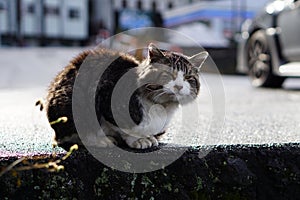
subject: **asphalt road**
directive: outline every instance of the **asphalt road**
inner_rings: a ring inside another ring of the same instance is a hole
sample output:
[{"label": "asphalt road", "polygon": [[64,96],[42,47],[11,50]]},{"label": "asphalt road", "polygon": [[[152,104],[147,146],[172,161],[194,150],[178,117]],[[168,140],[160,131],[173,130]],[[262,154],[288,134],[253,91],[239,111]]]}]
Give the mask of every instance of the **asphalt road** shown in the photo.
[{"label": "asphalt road", "polygon": [[[228,144],[262,144],[300,142],[300,79],[288,79],[285,83],[283,88],[279,89],[263,89],[253,88],[249,83],[247,76],[222,76],[223,87],[214,87],[214,83],[221,81],[217,75],[209,74],[202,74],[202,80],[201,93],[196,103],[189,107],[184,107],[176,114],[164,141],[184,145],[205,145]],[[60,148],[52,150],[52,144],[53,132],[48,123],[44,113],[39,111],[34,105],[36,100],[45,96],[46,89],[51,79],[70,57],[77,53],[73,50],[63,55],[58,59],[61,64],[45,62],[45,65],[54,65],[58,66],[45,73],[22,68],[20,61],[19,66],[15,66],[16,69],[14,73],[6,69],[5,76],[0,74],[0,107],[0,157],[15,155],[24,155],[34,153],[62,152]],[[30,77],[21,79],[22,74]],[[42,59],[51,59],[51,56]],[[6,68],[1,67],[2,72]],[[13,76],[8,76],[10,72]],[[33,64],[37,66],[39,63]],[[2,80],[6,77],[6,81]]]}]

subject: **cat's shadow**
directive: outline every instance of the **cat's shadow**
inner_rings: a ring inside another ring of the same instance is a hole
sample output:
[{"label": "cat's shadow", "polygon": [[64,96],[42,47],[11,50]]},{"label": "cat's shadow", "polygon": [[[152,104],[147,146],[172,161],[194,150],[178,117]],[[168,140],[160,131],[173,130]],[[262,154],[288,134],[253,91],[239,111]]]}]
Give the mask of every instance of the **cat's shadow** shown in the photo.
[{"label": "cat's shadow", "polygon": [[83,148],[85,149],[92,152],[100,152],[98,151],[105,152],[113,152],[114,150],[121,151],[119,150],[124,151],[132,153],[149,153],[153,152],[158,151],[166,147],[168,148],[172,148],[174,146],[166,143],[159,143],[159,145],[157,146],[152,147],[144,149],[138,149],[130,148],[125,142],[123,143],[119,143],[114,147],[109,147],[105,148],[101,147],[87,147]]},{"label": "cat's shadow", "polygon": [[296,87],[286,88],[282,87],[284,88],[280,88],[285,91],[289,91],[294,92],[292,91],[296,92],[300,92],[300,87],[298,88]]},{"label": "cat's shadow", "polygon": [[263,90],[261,91],[265,90],[270,91],[274,90],[275,92],[275,90],[282,91],[298,92],[300,92],[300,87],[289,87],[291,86],[287,87],[283,86],[284,87],[276,88],[254,88],[258,90]]},{"label": "cat's shadow", "polygon": [[168,144],[163,143],[159,143],[159,145],[157,146],[152,147],[144,149],[136,149],[128,147],[127,145],[119,146],[118,147],[128,152],[137,153],[148,153],[160,150],[161,149],[167,145]]}]

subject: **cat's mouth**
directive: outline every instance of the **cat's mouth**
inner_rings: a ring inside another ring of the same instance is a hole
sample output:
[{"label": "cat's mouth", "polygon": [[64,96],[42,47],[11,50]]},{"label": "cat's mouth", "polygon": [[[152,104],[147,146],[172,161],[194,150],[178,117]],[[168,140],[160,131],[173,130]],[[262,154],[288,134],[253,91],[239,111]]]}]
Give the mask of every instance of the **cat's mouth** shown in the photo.
[{"label": "cat's mouth", "polygon": [[166,89],[167,92],[166,92],[169,98],[169,101],[172,102],[176,102],[180,104],[185,104],[193,100],[195,98],[192,95],[188,94],[183,94],[182,92],[178,91],[171,91],[170,89]]},{"label": "cat's mouth", "polygon": [[176,102],[178,103],[185,102],[185,99],[189,99],[188,95],[184,94],[182,94],[179,90],[173,91],[170,89],[166,87],[159,85],[153,84],[149,84],[145,86],[149,93],[148,98],[150,98],[153,102],[158,103]]},{"label": "cat's mouth", "polygon": [[180,94],[180,92],[178,91],[171,91],[170,89],[164,88],[163,88],[160,93],[160,101],[163,102],[175,102],[179,103],[186,98],[186,95]]}]

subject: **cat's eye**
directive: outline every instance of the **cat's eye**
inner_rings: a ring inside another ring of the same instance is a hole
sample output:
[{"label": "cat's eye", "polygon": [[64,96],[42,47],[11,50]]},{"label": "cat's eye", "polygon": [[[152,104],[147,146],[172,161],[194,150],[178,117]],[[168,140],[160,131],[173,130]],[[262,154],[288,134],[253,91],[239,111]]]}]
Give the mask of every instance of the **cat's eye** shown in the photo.
[{"label": "cat's eye", "polygon": [[198,85],[198,83],[196,82],[198,82],[196,78],[193,76],[186,76],[185,79],[186,80],[192,85]]},{"label": "cat's eye", "polygon": [[153,84],[149,84],[145,86],[147,87],[146,88],[150,90],[156,90],[164,88],[162,87],[164,86]]},{"label": "cat's eye", "polygon": [[194,76],[188,75],[187,74],[184,78],[186,79],[184,80],[194,80],[195,79]]},{"label": "cat's eye", "polygon": [[163,72],[161,75],[161,79],[167,80],[172,79],[174,75],[172,73],[168,72]]},{"label": "cat's eye", "polygon": [[164,72],[160,75],[163,77],[167,77],[171,75],[170,74],[166,72]]}]

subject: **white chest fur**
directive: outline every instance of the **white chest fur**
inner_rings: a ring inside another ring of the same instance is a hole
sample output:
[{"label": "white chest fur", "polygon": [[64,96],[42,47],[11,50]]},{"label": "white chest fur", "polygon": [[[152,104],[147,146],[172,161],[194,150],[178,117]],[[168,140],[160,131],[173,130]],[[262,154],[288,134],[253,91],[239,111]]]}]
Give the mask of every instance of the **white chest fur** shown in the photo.
[{"label": "white chest fur", "polygon": [[161,106],[163,105],[155,104],[151,103],[147,101],[141,101],[142,104],[144,108],[143,113],[144,114],[142,122],[137,126],[133,127],[131,130],[125,131],[128,133],[133,136],[152,136],[164,132],[167,127],[171,119],[173,114],[176,110],[178,106],[178,104],[171,104],[165,107]]}]

